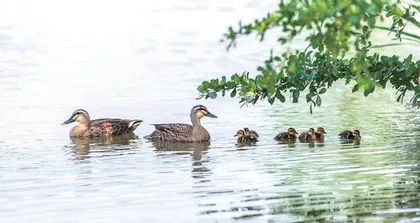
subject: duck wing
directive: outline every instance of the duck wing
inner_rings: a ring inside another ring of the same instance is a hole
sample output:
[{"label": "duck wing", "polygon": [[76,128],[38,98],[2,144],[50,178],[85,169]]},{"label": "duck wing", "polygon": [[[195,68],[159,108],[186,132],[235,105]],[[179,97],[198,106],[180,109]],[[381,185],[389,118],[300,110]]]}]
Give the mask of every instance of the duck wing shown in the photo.
[{"label": "duck wing", "polygon": [[187,142],[192,140],[192,132],[193,128],[192,125],[186,124],[176,123],[173,123],[169,124],[151,124],[155,126],[156,130],[152,132],[149,136],[146,136],[147,139],[155,140],[172,141]]},{"label": "duck wing", "polygon": [[352,132],[348,130],[344,130],[346,131],[342,131],[339,135],[341,139],[353,139],[354,137]]},{"label": "duck wing", "polygon": [[286,132],[282,132],[278,134],[274,139],[278,141],[282,141],[289,140],[290,138],[288,133]]},{"label": "duck wing", "polygon": [[251,134],[249,135],[248,135],[244,137],[246,142],[250,142],[253,143],[258,142],[258,137],[252,134]]},{"label": "duck wing", "polygon": [[100,119],[92,120],[90,123],[90,127],[87,133],[90,136],[114,136],[121,135],[125,133],[129,133],[133,132],[142,121],[140,120],[118,119],[107,119],[103,118],[105,119]]},{"label": "duck wing", "polygon": [[250,134],[251,134],[258,138],[259,136],[257,132],[253,130],[250,130]]},{"label": "duck wing", "polygon": [[298,137],[298,138],[300,141],[304,141],[308,139],[309,137],[309,136],[308,132],[302,132]]}]

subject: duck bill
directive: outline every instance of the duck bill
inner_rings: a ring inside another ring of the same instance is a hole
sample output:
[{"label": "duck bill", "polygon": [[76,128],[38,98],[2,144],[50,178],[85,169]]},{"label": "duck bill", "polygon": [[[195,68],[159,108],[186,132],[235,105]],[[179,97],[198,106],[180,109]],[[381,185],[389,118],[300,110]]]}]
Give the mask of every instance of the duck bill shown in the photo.
[{"label": "duck bill", "polygon": [[217,118],[217,116],[212,114],[213,113],[211,113],[207,111],[207,112],[206,116],[212,118]]},{"label": "duck bill", "polygon": [[234,137],[237,137],[238,135],[239,134],[235,134]]},{"label": "duck bill", "polygon": [[71,118],[61,124],[62,126],[68,124],[73,123],[75,120]]}]

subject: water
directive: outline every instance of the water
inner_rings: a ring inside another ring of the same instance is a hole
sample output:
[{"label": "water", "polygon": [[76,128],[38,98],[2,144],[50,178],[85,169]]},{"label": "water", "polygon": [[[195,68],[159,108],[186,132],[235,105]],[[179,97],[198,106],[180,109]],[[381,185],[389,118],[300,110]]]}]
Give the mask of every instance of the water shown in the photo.
[{"label": "water", "polygon": [[[245,221],[253,222],[346,221],[381,222],[420,222],[420,116],[418,110],[396,103],[393,89],[380,90],[367,99],[339,82],[324,97],[323,106],[310,115],[308,104],[275,103],[272,107],[265,104],[240,108],[236,100],[226,98],[196,101],[196,88],[202,80],[219,75],[254,70],[266,57],[275,40],[274,35],[261,45],[252,38],[243,38],[236,49],[228,53],[218,41],[228,25],[237,23],[239,19],[250,21],[276,5],[276,1],[184,1],[155,1],[142,4],[128,1],[111,2],[77,1],[58,2],[42,1],[5,1],[0,8],[0,133],[0,222],[196,222],[222,222]],[[68,138],[69,126],[59,126],[77,108],[87,109],[93,118],[111,117],[140,118],[145,121],[136,132],[138,137],[121,138],[115,141],[73,141]],[[188,112],[195,104],[205,104],[219,119],[203,119],[204,125],[212,135],[212,142],[201,144],[155,144],[141,138],[154,130],[150,123],[189,122]],[[292,126],[301,132],[310,127],[324,126],[328,134],[324,142],[311,146],[305,143],[279,144],[272,139],[279,132]],[[237,148],[233,136],[237,130],[246,126],[259,131],[261,138],[257,145]],[[360,145],[342,144],[335,135],[341,130],[356,128],[361,131],[363,139]],[[298,39],[291,47],[296,48],[306,44]],[[420,51],[408,46],[413,53]]]}]

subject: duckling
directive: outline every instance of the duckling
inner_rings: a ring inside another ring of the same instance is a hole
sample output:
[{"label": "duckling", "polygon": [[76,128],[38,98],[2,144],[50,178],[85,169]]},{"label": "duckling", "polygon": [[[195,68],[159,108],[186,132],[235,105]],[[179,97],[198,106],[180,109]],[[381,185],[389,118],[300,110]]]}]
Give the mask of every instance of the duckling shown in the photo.
[{"label": "duckling", "polygon": [[328,134],[327,133],[324,129],[323,127],[318,127],[315,133],[317,141],[318,140],[324,140],[324,134]]},{"label": "duckling", "polygon": [[299,135],[298,140],[302,142],[306,142],[316,140],[316,136],[314,128],[308,128],[310,129],[306,132],[303,132]]},{"label": "duckling", "polygon": [[347,130],[343,131],[342,131],[339,135],[341,139],[351,139],[360,140],[361,138],[360,131],[358,130],[351,131]]},{"label": "duckling", "polygon": [[258,139],[255,135],[251,134],[247,134],[244,130],[238,130],[236,134],[233,136],[237,137],[237,143],[254,143],[258,141]]},{"label": "duckling", "polygon": [[258,138],[259,136],[257,132],[253,130],[248,130],[250,129],[245,127],[244,130],[245,134],[250,135],[250,134]]},{"label": "duckling", "polygon": [[69,133],[70,137],[83,138],[101,137],[105,137],[121,135],[127,133],[131,133],[144,121],[133,119],[134,120],[124,119],[111,119],[107,118],[92,120],[90,120],[90,117],[87,111],[82,109],[78,109],[74,111],[68,120],[62,123],[62,125],[71,124],[69,123],[78,122],[79,124],[73,127]]},{"label": "duckling", "polygon": [[294,128],[289,128],[287,132],[282,132],[277,135],[274,139],[278,141],[283,141],[296,140],[296,135],[298,134]]},{"label": "duckling", "polygon": [[196,105],[191,109],[190,116],[192,125],[188,124],[172,123],[168,124],[153,124],[156,129],[149,135],[144,138],[154,141],[157,140],[177,142],[204,142],[210,140],[210,135],[206,129],[201,125],[201,118],[206,116],[212,118],[216,118],[218,117],[209,112],[205,106],[201,105]]}]

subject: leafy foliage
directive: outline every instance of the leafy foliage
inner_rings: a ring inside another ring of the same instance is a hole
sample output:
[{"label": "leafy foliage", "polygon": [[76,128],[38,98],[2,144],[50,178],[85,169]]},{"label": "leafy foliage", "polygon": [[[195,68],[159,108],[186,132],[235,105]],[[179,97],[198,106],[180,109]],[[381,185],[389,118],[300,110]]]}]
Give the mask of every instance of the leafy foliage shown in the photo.
[{"label": "leafy foliage", "polygon": [[[401,58],[397,55],[391,56],[381,55],[371,50],[375,48],[397,45],[404,41],[420,44],[420,36],[404,31],[408,24],[415,28],[420,30],[420,23],[415,18],[415,12],[420,12],[420,6],[412,4],[406,7],[400,2],[391,3],[384,0],[339,1],[331,0],[320,1],[297,0],[288,2],[281,1],[277,10],[268,14],[264,18],[245,25],[240,22],[237,28],[230,27],[224,37],[223,41],[228,41],[228,49],[236,45],[239,37],[256,34],[262,42],[268,30],[281,28],[283,35],[278,38],[278,42],[283,45],[291,42],[297,35],[305,35],[309,46],[303,50],[276,55],[271,51],[269,58],[258,68],[259,74],[251,76],[249,72],[232,75],[229,81],[225,76],[208,81],[204,81],[198,88],[201,97],[216,99],[218,92],[225,96],[226,92],[230,92],[231,97],[240,97],[240,103],[246,104],[250,103],[254,104],[259,100],[266,100],[272,105],[275,101],[286,102],[286,92],[290,92],[293,103],[298,103],[300,94],[305,92],[306,101],[310,103],[311,113],[313,106],[322,106],[322,96],[335,81],[344,79],[346,84],[354,83],[353,92],[363,90],[365,97],[374,92],[376,87],[385,88],[389,82],[397,92],[397,100],[402,102],[407,92],[415,92],[410,100],[413,106],[420,107],[420,61],[414,61],[411,55],[406,58]],[[373,30],[386,31],[396,37],[391,39],[397,42],[391,44],[375,46],[370,39]],[[391,27],[376,26],[378,21],[383,21],[388,17],[392,19]],[[350,53],[353,48],[356,53]]]}]

